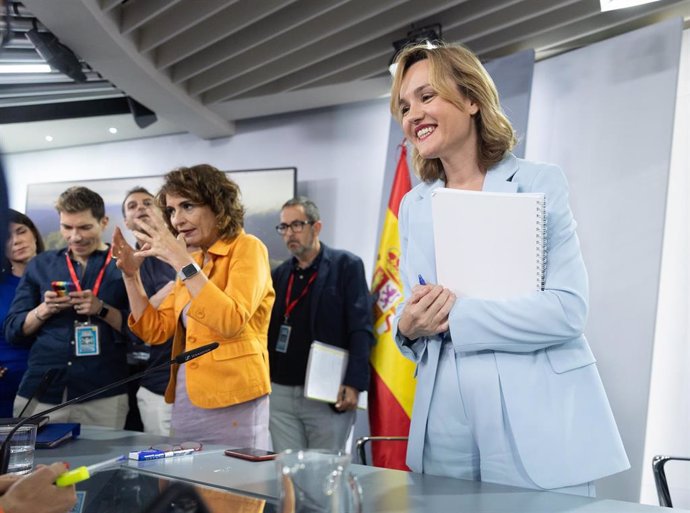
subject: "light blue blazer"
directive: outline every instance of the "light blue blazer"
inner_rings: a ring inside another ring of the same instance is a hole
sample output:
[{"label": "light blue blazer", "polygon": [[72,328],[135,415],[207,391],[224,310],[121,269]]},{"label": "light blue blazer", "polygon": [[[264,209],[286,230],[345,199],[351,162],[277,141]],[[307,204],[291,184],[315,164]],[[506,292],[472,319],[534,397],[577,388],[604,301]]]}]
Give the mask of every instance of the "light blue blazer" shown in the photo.
[{"label": "light blue blazer", "polygon": [[[583,334],[588,311],[588,281],[575,229],[576,225],[569,207],[567,182],[561,170],[556,166],[526,161],[507,153],[503,160],[489,170],[482,190],[496,192],[545,192],[547,208],[547,260],[545,290],[515,299],[501,301],[459,298],[450,312],[450,334],[457,356],[469,351],[494,350],[506,410],[521,462],[532,480],[540,487],[550,489],[585,483],[629,468],[629,463],[589,346]],[[402,201],[399,216],[401,251],[401,274],[407,298],[420,273],[429,283],[436,283],[435,259],[431,211],[431,191],[444,185],[438,181],[431,184],[422,183],[409,192]],[[406,462],[413,471],[422,472],[423,451],[427,418],[440,353],[441,337],[426,337],[411,341],[398,334],[396,340],[403,354],[417,363],[417,383]],[[397,311],[394,328],[397,334],[397,324],[404,302]]]}]

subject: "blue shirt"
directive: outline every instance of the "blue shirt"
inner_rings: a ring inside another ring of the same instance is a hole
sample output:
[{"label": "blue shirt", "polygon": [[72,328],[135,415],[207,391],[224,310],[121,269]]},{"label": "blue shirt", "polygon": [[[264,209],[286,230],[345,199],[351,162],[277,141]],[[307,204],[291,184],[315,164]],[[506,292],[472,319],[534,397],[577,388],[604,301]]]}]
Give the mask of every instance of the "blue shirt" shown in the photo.
[{"label": "blue shirt", "polygon": [[[12,417],[12,409],[15,396],[21,379],[27,367],[28,352],[26,348],[13,347],[7,343],[2,333],[0,333],[0,367],[6,367],[7,371],[0,381],[0,417]],[[0,324],[5,319],[20,279],[10,273],[1,273],[0,278]]]},{"label": "blue shirt", "polygon": [[[141,280],[148,297],[152,296],[159,290],[169,282],[176,280],[176,274],[174,270],[171,266],[155,257],[147,257],[143,262],[140,269]],[[170,378],[170,370],[169,367],[152,373],[142,378],[140,384],[152,392],[160,395],[164,394]],[[172,343],[172,339],[169,339],[166,343],[149,346],[149,351],[150,357],[148,363],[149,368],[166,362],[171,359]]]},{"label": "blue shirt", "polygon": [[[73,309],[64,310],[46,319],[37,332],[28,336],[23,335],[22,328],[27,315],[43,301],[44,292],[51,289],[51,282],[55,280],[72,281],[66,262],[66,249],[42,252],[30,261],[19,284],[4,326],[5,337],[11,345],[30,347],[28,368],[20,385],[19,396],[30,397],[46,371],[51,368],[65,369],[64,373],[39,400],[48,403],[60,403],[63,399],[63,391],[67,388],[67,399],[71,399],[100,387],[114,382],[127,376],[126,349],[126,339],[131,335],[127,326],[129,311],[127,296],[121,274],[113,260],[107,265],[97,296],[110,306],[120,310],[122,317],[121,334],[97,316],[90,316],[90,322],[98,326],[100,355],[75,357],[74,332],[74,321],[84,322],[88,317],[75,314]],[[106,260],[107,250],[96,250],[88,258],[86,270],[77,261],[71,260],[83,290],[91,289]],[[107,397],[127,392],[125,386],[120,386],[99,396]]]}]

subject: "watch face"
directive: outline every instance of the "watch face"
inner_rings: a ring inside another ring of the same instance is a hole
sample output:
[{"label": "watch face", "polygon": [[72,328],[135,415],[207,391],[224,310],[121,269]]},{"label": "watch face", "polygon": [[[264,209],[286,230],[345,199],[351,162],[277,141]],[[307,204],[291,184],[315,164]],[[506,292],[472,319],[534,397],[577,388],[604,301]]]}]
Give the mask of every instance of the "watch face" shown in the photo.
[{"label": "watch face", "polygon": [[181,269],[179,274],[181,279],[184,280],[192,277],[196,275],[200,270],[198,266],[194,262],[185,266]]}]

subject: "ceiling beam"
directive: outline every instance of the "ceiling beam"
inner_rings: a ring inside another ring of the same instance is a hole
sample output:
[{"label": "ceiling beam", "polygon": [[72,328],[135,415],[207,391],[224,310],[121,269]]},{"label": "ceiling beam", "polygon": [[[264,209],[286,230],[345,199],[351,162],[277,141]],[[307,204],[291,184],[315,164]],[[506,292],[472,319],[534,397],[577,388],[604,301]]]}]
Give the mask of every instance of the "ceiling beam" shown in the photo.
[{"label": "ceiling beam", "polygon": [[379,0],[375,3],[368,0],[353,0],[291,29],[222,63],[194,77],[187,82],[187,88],[190,94],[210,93],[204,96],[204,103],[220,101],[229,98],[225,91],[232,90],[232,84],[226,87],[226,83],[231,82],[238,77],[263,66],[273,63],[282,57],[304,49],[311,45],[320,45],[322,40],[329,36],[351,28],[377,15],[405,2],[405,0]]},{"label": "ceiling beam", "polygon": [[[211,103],[234,98],[246,91],[270,82],[278,77],[286,75],[324,59],[333,58],[342,54],[343,50],[359,47],[359,52],[364,55],[369,53],[369,42],[380,36],[390,34],[390,27],[398,27],[405,28],[419,18],[419,5],[413,1],[399,5],[391,4],[375,12],[366,13],[365,19],[361,20],[351,17],[352,23],[346,26],[341,22],[338,30],[330,34],[314,33],[312,39],[304,38],[304,47],[296,46],[288,58],[273,59],[270,63],[250,73],[244,73],[238,77],[236,72],[232,79],[205,92],[203,96],[204,103]],[[424,12],[430,14],[440,12],[458,3],[458,0],[425,0]],[[190,93],[196,93],[190,82]],[[377,2],[376,6],[381,7],[382,2]],[[293,35],[292,40],[300,40]]]},{"label": "ceiling beam", "polygon": [[319,0],[302,0],[263,18],[260,23],[230,34],[207,49],[203,55],[192,55],[174,66],[171,73],[172,80],[177,83],[187,80],[213,67],[223,63],[240,54],[269,40],[287,32],[342,4],[348,0],[337,0],[326,2]]},{"label": "ceiling beam", "polygon": [[212,138],[233,135],[234,126],[190,96],[181,88],[172,83],[167,76],[160,73],[149,59],[139,53],[131,40],[121,36],[115,13],[104,13],[100,8],[97,0],[24,0],[27,6],[59,39],[87,62],[107,80],[139,102],[174,124],[203,138]]},{"label": "ceiling beam", "polygon": [[122,5],[120,17],[120,32],[124,35],[128,34],[135,30],[162,13],[171,8],[182,0],[130,0]]},{"label": "ceiling beam", "polygon": [[[258,2],[251,0],[240,0],[238,4],[233,4],[206,22],[203,31],[189,30],[182,33],[164,44],[156,50],[154,60],[158,69],[163,70],[201,51],[243,29],[253,23],[263,20],[268,16],[293,3],[296,0],[262,0]],[[244,2],[254,2],[250,8]],[[175,70],[171,74],[174,80]]]},{"label": "ceiling beam", "polygon": [[[513,32],[505,39],[497,41],[488,41],[483,51],[488,56],[503,55],[529,48],[534,48],[536,52],[536,58],[541,59],[637,29],[675,17],[683,18],[687,17],[690,7],[690,0],[683,0],[671,3],[655,3],[634,7],[635,11],[625,10],[608,11],[597,16],[574,18],[565,23],[546,29],[523,34],[522,40],[515,39],[519,32]],[[631,12],[637,13],[631,16]]]},{"label": "ceiling beam", "polygon": [[234,4],[238,0],[205,0],[201,1],[188,1],[177,4],[139,29],[138,39],[138,48],[140,52],[148,52],[187,30],[198,31],[194,28],[209,18]]},{"label": "ceiling beam", "polygon": [[384,77],[365,81],[338,84],[332,86],[316,88],[245,99],[237,99],[213,105],[214,110],[228,119],[237,120],[254,118],[267,115],[272,115],[357,102],[371,100],[387,95],[390,89],[390,81],[389,77]]}]

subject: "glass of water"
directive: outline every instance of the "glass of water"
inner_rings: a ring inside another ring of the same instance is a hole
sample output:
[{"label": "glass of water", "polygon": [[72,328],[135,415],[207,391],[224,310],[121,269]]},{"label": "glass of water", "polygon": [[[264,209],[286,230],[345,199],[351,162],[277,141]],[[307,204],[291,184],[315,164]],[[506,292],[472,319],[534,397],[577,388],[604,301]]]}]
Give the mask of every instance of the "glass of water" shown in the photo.
[{"label": "glass of water", "polygon": [[[33,468],[37,426],[34,424],[30,424],[21,427],[14,433],[10,441],[10,458],[8,470],[10,474],[28,474]],[[0,426],[0,443],[4,442],[8,434],[14,426]]]}]

